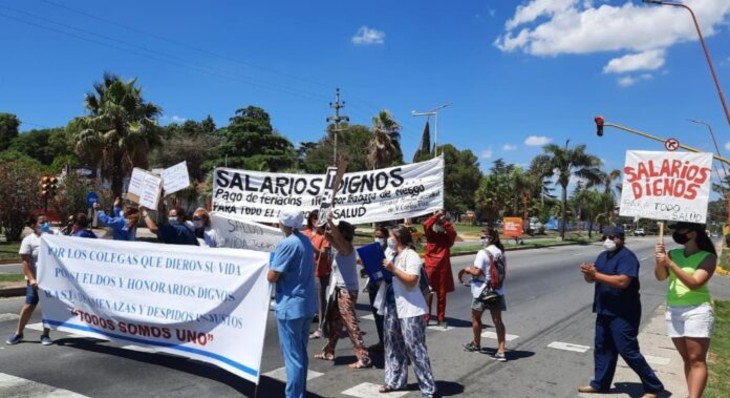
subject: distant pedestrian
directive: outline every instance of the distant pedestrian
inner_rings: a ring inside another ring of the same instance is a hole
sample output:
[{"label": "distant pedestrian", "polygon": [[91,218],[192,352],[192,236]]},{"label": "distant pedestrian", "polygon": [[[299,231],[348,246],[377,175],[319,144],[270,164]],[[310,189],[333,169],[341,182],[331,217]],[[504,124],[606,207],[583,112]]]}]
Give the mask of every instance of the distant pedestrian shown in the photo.
[{"label": "distant pedestrian", "polygon": [[641,310],[639,274],[639,262],[635,254],[624,246],[625,238],[624,230],[619,227],[611,226],[604,229],[603,236],[603,250],[598,256],[595,263],[584,263],[579,266],[586,282],[595,284],[593,312],[597,314],[595,326],[594,359],[594,377],[590,385],[578,387],[578,393],[605,393],[610,390],[619,354],[630,368],[640,377],[645,393],[644,398],[656,398],[664,389],[663,385],[640,352],[638,337],[641,315]]},{"label": "distant pedestrian", "polygon": [[707,355],[714,323],[714,313],[707,283],[714,273],[717,262],[717,256],[715,248],[705,229],[705,225],[684,222],[680,222],[669,226],[674,229],[673,236],[674,243],[684,246],[667,252],[663,242],[657,243],[655,275],[660,282],[668,279],[666,322],[669,336],[684,362],[685,377],[690,398],[698,398],[702,396],[708,379]]},{"label": "distant pedestrian", "polygon": [[275,311],[278,329],[280,348],[287,373],[286,398],[304,398],[306,394],[308,359],[307,348],[309,331],[312,315],[316,310],[316,298],[314,276],[314,258],[313,249],[309,239],[299,231],[303,222],[303,214],[295,208],[286,207],[281,210],[278,217],[280,228],[286,237],[276,246],[267,276],[268,281],[275,284]]},{"label": "distant pedestrian", "polygon": [[[41,235],[44,233],[53,233],[50,227],[50,223],[45,215],[31,215],[27,221],[26,225],[32,229],[33,233],[27,236],[22,240],[19,251],[23,271],[26,281],[26,293],[25,302],[21,309],[18,324],[15,333],[6,340],[6,344],[13,345],[23,341],[24,336],[23,332],[35,309],[39,301],[38,283],[36,277],[37,265],[39,257],[41,241]],[[45,346],[53,344],[50,334],[50,329],[44,326],[40,340],[41,344]]]},{"label": "distant pedestrian", "polygon": [[74,218],[73,224],[71,230],[71,235],[76,237],[93,238],[97,238],[96,234],[89,228],[89,221],[88,216],[84,213],[78,213]]},{"label": "distant pedestrian", "polygon": [[[422,224],[423,226],[427,243],[425,251],[425,269],[429,279],[429,283],[434,292],[437,297],[437,325],[445,327],[447,326],[445,318],[446,300],[446,295],[455,290],[450,258],[450,249],[454,244],[457,234],[454,228],[445,215],[443,210],[438,210]],[[428,313],[426,317],[427,323],[431,320],[431,309],[432,299],[428,298]]]},{"label": "distant pedestrian", "polygon": [[324,226],[318,226],[319,222],[319,214],[318,210],[312,210],[307,216],[307,225],[303,232],[305,236],[309,238],[314,250],[315,269],[314,270],[315,280],[317,287],[318,307],[318,311],[315,315],[319,328],[310,334],[309,338],[314,339],[322,338],[322,327],[325,321],[325,310],[327,302],[327,289],[330,283],[332,265],[331,244],[325,237],[325,230]]}]

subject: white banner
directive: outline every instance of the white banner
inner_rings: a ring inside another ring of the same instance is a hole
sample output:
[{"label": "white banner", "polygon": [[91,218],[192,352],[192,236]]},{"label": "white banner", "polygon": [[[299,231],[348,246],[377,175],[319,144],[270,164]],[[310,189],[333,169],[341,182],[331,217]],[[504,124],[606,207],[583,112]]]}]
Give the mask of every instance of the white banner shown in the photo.
[{"label": "white banner", "polygon": [[216,231],[220,247],[251,250],[267,252],[273,252],[276,246],[284,237],[283,233],[280,229],[262,225],[244,219],[239,216],[216,212],[210,212],[211,218],[212,226]]},{"label": "white banner", "polygon": [[[355,224],[369,223],[415,217],[433,212],[443,208],[443,189],[444,161],[442,156],[428,161],[382,169],[345,174],[335,200],[334,217]],[[213,210],[218,212],[232,214],[257,222],[276,223],[279,210],[284,206],[291,205],[301,208],[305,213],[319,208],[323,191],[333,181],[325,181],[325,175],[272,173],[223,168],[216,168],[214,177]]]},{"label": "white banner", "polygon": [[181,190],[185,189],[190,186],[190,180],[186,160],[161,171],[161,175],[163,182],[163,188],[165,191],[165,196]]},{"label": "white banner", "polygon": [[46,326],[66,332],[97,338],[118,340],[214,364],[242,378],[258,383],[266,324],[269,310],[270,286],[266,279],[269,253],[221,248],[213,249],[192,246],[77,238],[45,234],[42,238],[38,275],[43,321]]},{"label": "white banner", "polygon": [[696,223],[706,223],[711,181],[710,181],[712,154],[707,153],[639,151],[627,151],[625,164],[619,215],[659,220],[682,221]]}]

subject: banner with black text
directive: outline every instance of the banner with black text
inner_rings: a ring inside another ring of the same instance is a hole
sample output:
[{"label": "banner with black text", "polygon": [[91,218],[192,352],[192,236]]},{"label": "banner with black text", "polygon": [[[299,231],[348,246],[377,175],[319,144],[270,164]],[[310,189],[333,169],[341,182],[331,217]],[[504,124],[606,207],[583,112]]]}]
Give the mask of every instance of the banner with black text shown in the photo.
[{"label": "banner with black text", "polygon": [[263,225],[249,221],[239,216],[217,212],[210,212],[212,228],[216,230],[219,247],[223,247],[239,249],[244,249],[267,252],[273,252],[278,244],[284,237],[283,233],[280,229]]}]

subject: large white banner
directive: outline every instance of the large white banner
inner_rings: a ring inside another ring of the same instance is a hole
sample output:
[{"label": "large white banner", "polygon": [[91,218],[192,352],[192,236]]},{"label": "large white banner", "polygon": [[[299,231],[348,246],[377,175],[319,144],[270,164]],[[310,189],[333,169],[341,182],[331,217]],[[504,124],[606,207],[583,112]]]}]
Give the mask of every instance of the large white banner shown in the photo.
[{"label": "large white banner", "polygon": [[216,230],[219,246],[223,247],[239,249],[246,249],[267,252],[273,252],[276,246],[284,237],[283,232],[279,229],[255,223],[234,215],[216,212],[211,212],[212,227]]},{"label": "large white banner", "polygon": [[619,215],[659,220],[683,221],[695,223],[705,223],[706,219],[711,183],[710,179],[712,154],[708,153],[637,151],[627,151],[625,164]]},{"label": "large white banner", "polygon": [[221,248],[215,249],[192,246],[77,238],[44,234],[42,238],[38,275],[44,324],[52,328],[75,334],[130,343],[214,364],[238,376],[258,383],[266,324],[269,309],[270,291],[266,277],[269,253]]},{"label": "large white banner", "polygon": [[[344,219],[353,224],[369,223],[414,217],[432,212],[443,208],[443,181],[444,165],[443,156],[427,161],[390,168],[344,174],[340,189],[335,198],[334,219]],[[284,206],[291,205],[301,208],[305,213],[319,208],[323,190],[333,184],[332,178],[325,182],[325,175],[272,173],[223,168],[215,168],[213,198],[213,210],[222,213],[229,213],[257,222],[276,223],[279,210]]]}]

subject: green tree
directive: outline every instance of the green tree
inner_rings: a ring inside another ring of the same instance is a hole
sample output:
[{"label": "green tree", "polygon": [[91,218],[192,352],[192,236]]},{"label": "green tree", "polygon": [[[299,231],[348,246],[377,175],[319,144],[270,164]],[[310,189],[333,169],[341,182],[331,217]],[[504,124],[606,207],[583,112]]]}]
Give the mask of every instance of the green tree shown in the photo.
[{"label": "green tree", "polygon": [[[389,110],[381,110],[372,120],[372,130],[374,135],[372,144],[386,152],[381,160],[383,166],[375,168],[380,168],[403,164],[403,155],[400,143],[400,131],[402,127],[393,117]],[[383,137],[378,136],[383,135],[387,136],[387,140]],[[371,158],[370,151],[368,157]]]},{"label": "green tree", "polygon": [[160,144],[160,129],[156,123],[156,119],[162,112],[159,106],[145,101],[142,96],[142,90],[135,79],[124,82],[117,75],[105,74],[102,82],[94,83],[94,91],[86,93],[85,106],[89,114],[72,121],[69,126],[77,141],[75,149],[82,158],[89,160],[92,165],[101,165],[101,175],[110,180],[113,195],[121,197],[124,178],[129,175],[134,167],[148,168],[148,153]]},{"label": "green tree", "polygon": [[31,213],[42,207],[39,191],[42,166],[38,161],[16,151],[0,151],[0,192],[4,193],[0,197],[0,224],[8,241],[15,241],[20,240],[20,236],[24,226],[25,222]]},{"label": "green tree", "polygon": [[561,208],[561,223],[560,230],[561,238],[564,239],[567,219],[567,189],[571,176],[575,176],[583,179],[587,181],[588,187],[600,183],[600,166],[601,162],[599,158],[586,152],[586,145],[582,144],[572,148],[569,147],[569,140],[567,140],[565,146],[560,146],[553,144],[548,144],[543,147],[545,154],[549,156],[550,173],[549,176],[556,176],[556,184],[562,187]]},{"label": "green tree", "polygon": [[57,157],[59,157],[73,154],[71,147],[68,144],[68,139],[64,128],[54,128],[50,129],[35,129],[19,134],[8,148],[25,154],[39,161],[45,165],[51,165]]},{"label": "green tree", "polygon": [[441,146],[441,152],[444,158],[445,165],[444,178],[444,194],[445,210],[459,214],[464,214],[467,210],[475,208],[474,192],[479,188],[482,174],[479,168],[478,158],[468,149],[460,151],[452,145],[448,144]]},{"label": "green tree", "polygon": [[21,123],[17,116],[13,114],[7,113],[0,113],[0,152],[6,150],[19,134],[19,127]]},{"label": "green tree", "polygon": [[372,134],[367,126],[361,125],[356,125],[340,124],[339,130],[335,132],[335,125],[328,125],[326,134],[314,147],[308,142],[306,148],[300,148],[304,154],[304,168],[307,173],[317,174],[325,172],[328,166],[333,164],[335,134],[337,134],[337,150],[338,158],[344,158],[347,162],[347,170],[350,172],[361,171],[370,169],[367,159],[367,152],[362,148],[367,148],[372,138]]},{"label": "green tree", "polygon": [[507,205],[507,199],[509,196],[509,180],[507,174],[491,173],[482,177],[479,186],[474,194],[474,200],[476,208],[479,213],[480,219],[487,222],[490,227],[504,215],[504,210]]},{"label": "green tree", "polygon": [[218,150],[222,139],[220,135],[216,133],[215,124],[205,119],[200,122],[189,120],[180,125],[172,124],[162,128],[162,143],[153,153],[150,158],[151,165],[161,168],[166,168],[185,161],[187,165],[188,171],[193,183],[205,180],[207,174],[213,167],[208,160],[220,158]]}]

